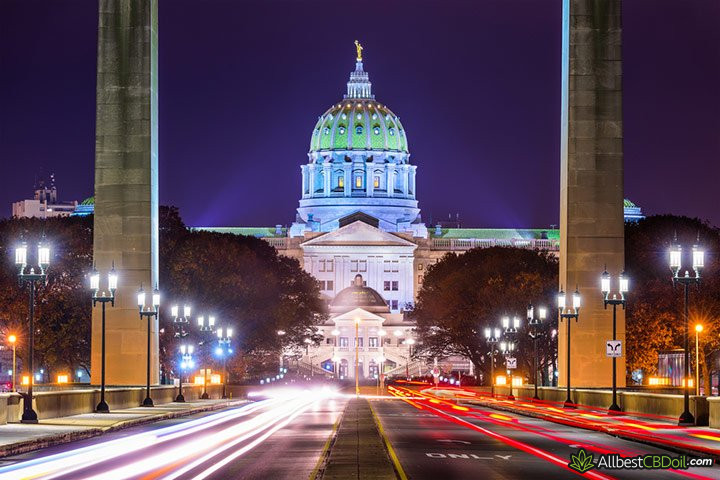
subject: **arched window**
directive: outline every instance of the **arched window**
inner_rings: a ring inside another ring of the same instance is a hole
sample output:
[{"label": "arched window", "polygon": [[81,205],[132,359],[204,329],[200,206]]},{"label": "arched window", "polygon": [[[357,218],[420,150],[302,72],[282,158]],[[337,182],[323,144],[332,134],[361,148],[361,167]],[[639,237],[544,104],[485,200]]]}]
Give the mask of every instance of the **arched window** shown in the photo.
[{"label": "arched window", "polygon": [[379,175],[375,175],[374,178],[374,188],[379,188],[380,184],[380,177]]},{"label": "arched window", "polygon": [[395,132],[394,127],[390,127],[388,130],[388,132],[390,136],[394,136],[395,134]]},{"label": "arched window", "polygon": [[338,187],[340,188],[344,188],[344,176],[339,176],[338,179]]},{"label": "arched window", "polygon": [[346,130],[344,126],[341,125],[339,128],[339,133],[340,135],[344,135]]},{"label": "arched window", "polygon": [[331,130],[327,127],[325,127],[324,132],[325,135],[329,135],[330,131]]},{"label": "arched window", "polygon": [[356,125],[355,129],[355,133],[358,134],[362,134],[363,132],[363,127],[360,125]]},{"label": "arched window", "polygon": [[355,178],[355,187],[358,188],[362,188],[362,177],[361,175],[357,175]]}]

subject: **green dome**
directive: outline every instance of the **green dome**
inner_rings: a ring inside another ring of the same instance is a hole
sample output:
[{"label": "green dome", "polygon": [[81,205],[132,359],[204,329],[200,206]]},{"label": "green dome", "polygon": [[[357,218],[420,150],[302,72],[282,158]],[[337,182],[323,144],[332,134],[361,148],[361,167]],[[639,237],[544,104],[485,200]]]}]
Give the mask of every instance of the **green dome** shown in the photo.
[{"label": "green dome", "polygon": [[313,131],[310,148],[310,152],[340,150],[383,150],[408,152],[405,130],[396,115],[386,107],[373,100],[365,99],[355,99],[333,105],[318,120]]},{"label": "green dome", "polygon": [[391,151],[408,153],[407,139],[404,129],[397,116],[385,106],[375,100],[367,72],[363,71],[363,63],[358,59],[355,71],[351,73],[347,86],[348,92],[342,101],[330,107],[318,120],[313,130],[310,145],[310,152],[361,150]]}]

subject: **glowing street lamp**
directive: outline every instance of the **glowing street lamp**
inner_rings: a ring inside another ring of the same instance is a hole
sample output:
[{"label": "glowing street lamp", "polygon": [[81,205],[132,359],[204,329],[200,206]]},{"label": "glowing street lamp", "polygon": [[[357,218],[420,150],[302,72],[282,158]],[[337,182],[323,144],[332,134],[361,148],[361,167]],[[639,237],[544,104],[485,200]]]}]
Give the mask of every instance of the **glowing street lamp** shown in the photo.
[{"label": "glowing street lamp", "polygon": [[152,295],[152,306],[146,306],[146,294],[141,284],[137,296],[140,319],[147,318],[147,361],[146,384],[146,397],[141,406],[149,407],[153,407],[154,403],[151,397],[150,385],[151,367],[151,320],[155,317],[159,322],[160,293],[156,285]]},{"label": "glowing street lamp", "polygon": [[[626,300],[625,296],[629,290],[629,279],[625,276],[624,272],[619,274],[618,279],[618,290],[619,294],[614,294],[610,297],[611,283],[611,275],[605,270],[601,276],[601,289],[604,301],[604,307],[606,310],[608,305],[612,305],[613,309],[613,329],[612,340],[616,340],[616,310],[618,305],[622,305],[623,311],[626,307]],[[617,382],[616,357],[612,357],[613,380],[612,393],[612,403],[608,410],[612,412],[622,411],[617,403]]]},{"label": "glowing street lamp", "polygon": [[538,365],[539,361],[537,345],[537,340],[544,334],[541,330],[543,321],[545,321],[547,317],[547,309],[542,306],[538,308],[536,317],[534,306],[530,303],[527,309],[527,317],[529,328],[529,335],[533,341],[534,351],[534,400],[539,400],[538,391]]},{"label": "glowing street lamp", "polygon": [[223,389],[221,398],[225,399],[228,398],[226,393],[227,379],[227,357],[232,351],[230,348],[231,339],[233,334],[233,329],[229,327],[224,328],[220,327],[217,331],[218,343],[219,344],[218,353],[222,355],[223,365]]},{"label": "glowing street lamp", "polygon": [[501,333],[499,328],[486,328],[484,332],[485,337],[486,341],[490,347],[491,371],[491,397],[494,397],[494,385],[495,381],[494,376],[494,359],[496,351],[495,347],[498,342]]},{"label": "glowing street lamp", "polygon": [[191,306],[187,305],[184,305],[181,313],[179,305],[173,305],[171,308],[171,315],[173,318],[173,323],[175,327],[175,337],[179,337],[181,338],[186,337],[188,333],[186,329],[190,322],[191,316]]},{"label": "glowing street lamp", "polygon": [[[211,333],[215,331],[216,319],[214,316],[207,316],[207,320],[205,316],[199,316],[197,320],[199,329],[201,333],[205,338],[205,339],[202,343],[209,346],[208,337]],[[209,399],[209,395],[207,391],[207,365],[203,372],[204,377],[203,382],[203,392],[200,398],[203,399]]]},{"label": "glowing street lamp", "polygon": [[107,276],[108,292],[104,291],[100,291],[100,272],[94,267],[90,277],[90,288],[92,291],[92,296],[93,308],[99,301],[101,305],[101,397],[99,402],[96,407],[95,411],[99,413],[109,413],[109,407],[105,400],[105,388],[106,384],[105,380],[106,366],[106,304],[110,303],[114,308],[115,294],[118,284],[118,275],[115,269],[113,261],[112,267]]},{"label": "glowing street lamp", "polygon": [[12,370],[12,391],[15,392],[17,391],[16,386],[16,346],[17,338],[15,334],[10,334],[7,338],[9,342],[12,346],[13,351]]},{"label": "glowing street lamp", "polygon": [[194,346],[190,345],[182,344],[179,348],[181,359],[180,366],[179,391],[178,395],[175,400],[176,402],[181,403],[185,402],[184,396],[182,393],[182,389],[183,377],[182,373],[187,369],[192,369],[195,365],[193,360],[192,355],[194,351]]},{"label": "glowing street lamp", "polygon": [[579,312],[581,305],[581,298],[578,288],[572,295],[572,307],[566,307],[567,298],[565,293],[561,288],[557,298],[560,321],[566,320],[567,328],[567,344],[566,348],[567,362],[567,397],[564,403],[564,408],[576,408],[572,401],[570,392],[571,386],[570,374],[571,372],[570,366],[571,328],[571,319],[575,319],[577,324],[579,316]]},{"label": "glowing street lamp", "polygon": [[38,272],[33,266],[27,271],[28,263],[27,244],[24,242],[15,249],[15,259],[18,270],[18,277],[20,285],[29,284],[29,324],[28,347],[28,366],[30,373],[27,391],[23,396],[23,413],[21,419],[21,423],[38,423],[38,418],[37,414],[32,407],[34,379],[32,373],[34,370],[34,314],[36,286],[38,282],[45,284],[47,281],[47,270],[50,264],[50,249],[46,244],[43,236],[37,247],[37,260]]},{"label": "glowing street lamp", "polygon": [[689,289],[690,285],[695,284],[700,285],[701,281],[701,271],[704,266],[704,252],[697,244],[692,247],[692,268],[694,272],[694,276],[690,276],[689,271],[685,270],[684,275],[680,274],[682,267],[682,246],[677,243],[677,238],[675,238],[675,242],[670,251],[669,266],[671,270],[673,285],[679,283],[683,285],[684,289],[684,317],[685,321],[684,342],[684,409],[679,418],[678,424],[682,426],[695,425],[695,419],[689,409],[689,308]]},{"label": "glowing street lamp", "polygon": [[700,367],[699,360],[699,333],[703,331],[703,325],[699,324],[695,324],[696,344],[695,348],[696,352],[696,380],[695,378],[696,395],[699,395],[699,371]]}]

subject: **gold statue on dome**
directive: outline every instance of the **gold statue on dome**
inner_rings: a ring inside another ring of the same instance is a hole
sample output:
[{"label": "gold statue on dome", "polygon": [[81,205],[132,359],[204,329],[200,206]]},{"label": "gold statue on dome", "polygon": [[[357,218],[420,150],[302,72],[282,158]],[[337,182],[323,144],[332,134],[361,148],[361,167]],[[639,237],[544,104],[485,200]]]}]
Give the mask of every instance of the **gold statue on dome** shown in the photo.
[{"label": "gold statue on dome", "polygon": [[363,48],[361,44],[357,41],[359,40],[355,40],[354,43],[356,47],[357,53],[356,61],[361,62],[362,60],[362,52]]}]

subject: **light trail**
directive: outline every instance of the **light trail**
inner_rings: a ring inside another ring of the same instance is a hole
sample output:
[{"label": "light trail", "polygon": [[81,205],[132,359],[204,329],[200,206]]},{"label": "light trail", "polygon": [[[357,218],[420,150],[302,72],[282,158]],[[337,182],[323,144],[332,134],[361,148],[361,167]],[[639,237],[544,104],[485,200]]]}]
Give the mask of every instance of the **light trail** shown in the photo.
[{"label": "light trail", "polygon": [[[160,429],[131,435],[121,439],[108,441],[0,468],[0,480],[68,479],[77,480],[117,480],[133,478],[170,480],[185,476],[199,479],[204,478],[228,463],[261,444],[277,431],[318,403],[334,396],[334,392],[324,389],[313,391],[287,390],[273,392],[273,398],[252,403],[239,408],[228,410]],[[194,469],[202,468],[207,463],[214,464],[192,477]],[[216,457],[226,455],[225,459]]]}]

